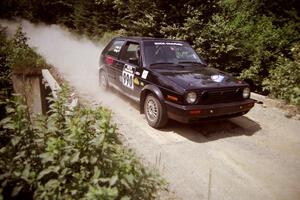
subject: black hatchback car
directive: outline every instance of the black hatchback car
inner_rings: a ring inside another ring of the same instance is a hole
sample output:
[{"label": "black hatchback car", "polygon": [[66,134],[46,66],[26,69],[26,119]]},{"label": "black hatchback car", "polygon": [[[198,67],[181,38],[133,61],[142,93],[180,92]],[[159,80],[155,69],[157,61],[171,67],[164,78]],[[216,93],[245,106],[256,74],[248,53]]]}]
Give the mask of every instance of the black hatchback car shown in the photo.
[{"label": "black hatchback car", "polygon": [[189,44],[183,41],[164,39],[140,37],[117,37],[112,40],[101,53],[99,67],[99,80],[100,86],[106,89],[112,87],[119,91],[133,100],[139,103],[141,113],[145,113],[146,118],[150,126],[157,128],[163,127],[167,122],[169,118],[182,122],[191,122],[203,119],[213,119],[234,117],[246,114],[254,105],[254,100],[250,99],[250,92],[249,85],[242,81],[237,80],[228,74],[216,69],[208,67],[192,48]]}]

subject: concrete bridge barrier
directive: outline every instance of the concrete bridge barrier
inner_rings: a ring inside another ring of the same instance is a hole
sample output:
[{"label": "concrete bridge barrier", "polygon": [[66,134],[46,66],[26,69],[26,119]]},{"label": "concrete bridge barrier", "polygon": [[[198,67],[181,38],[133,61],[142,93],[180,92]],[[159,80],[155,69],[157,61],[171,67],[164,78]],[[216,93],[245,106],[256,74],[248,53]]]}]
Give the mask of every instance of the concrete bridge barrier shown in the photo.
[{"label": "concrete bridge barrier", "polygon": [[[58,93],[62,88],[52,75],[49,70],[45,69],[37,69],[35,70],[26,71],[21,72],[15,71],[12,75],[12,80],[15,93],[23,95],[25,98],[25,100],[31,114],[46,114],[49,109],[49,103],[46,97],[51,97],[58,98]],[[78,104],[78,99],[71,94],[69,104],[71,109]]]}]

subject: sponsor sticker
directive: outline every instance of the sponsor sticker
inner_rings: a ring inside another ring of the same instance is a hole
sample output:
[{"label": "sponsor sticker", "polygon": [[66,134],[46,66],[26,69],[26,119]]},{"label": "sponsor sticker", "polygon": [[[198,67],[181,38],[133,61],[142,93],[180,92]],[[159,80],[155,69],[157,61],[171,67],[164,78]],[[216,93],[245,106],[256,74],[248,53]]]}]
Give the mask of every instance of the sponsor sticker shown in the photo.
[{"label": "sponsor sticker", "polygon": [[179,46],[183,46],[183,44],[182,43],[170,42],[156,42],[153,44],[158,45],[170,45]]},{"label": "sponsor sticker", "polygon": [[139,85],[139,81],[138,78],[134,78],[134,81],[133,81],[135,85]]},{"label": "sponsor sticker", "polygon": [[146,79],[148,75],[149,71],[145,70],[143,70],[141,78],[142,77],[144,79]]}]

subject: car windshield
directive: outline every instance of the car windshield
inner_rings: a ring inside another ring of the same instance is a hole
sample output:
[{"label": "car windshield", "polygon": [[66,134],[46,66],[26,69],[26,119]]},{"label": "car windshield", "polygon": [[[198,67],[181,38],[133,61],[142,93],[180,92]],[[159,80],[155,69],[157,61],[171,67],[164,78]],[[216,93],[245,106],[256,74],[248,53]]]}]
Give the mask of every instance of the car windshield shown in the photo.
[{"label": "car windshield", "polygon": [[145,61],[148,66],[154,66],[160,64],[172,64],[185,63],[200,64],[204,64],[204,63],[199,57],[195,51],[186,43],[177,41],[167,42],[145,41],[144,44],[145,57]]}]

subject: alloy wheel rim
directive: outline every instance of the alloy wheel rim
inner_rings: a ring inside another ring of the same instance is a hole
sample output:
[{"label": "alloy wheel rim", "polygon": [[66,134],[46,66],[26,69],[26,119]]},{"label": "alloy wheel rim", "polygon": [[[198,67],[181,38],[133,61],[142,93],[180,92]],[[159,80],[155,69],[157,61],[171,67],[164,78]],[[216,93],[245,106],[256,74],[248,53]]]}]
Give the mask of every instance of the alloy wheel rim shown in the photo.
[{"label": "alloy wheel rim", "polygon": [[152,99],[148,100],[146,105],[147,109],[147,111],[146,111],[148,119],[153,122],[154,121],[156,121],[158,116],[158,106],[156,102]]}]

